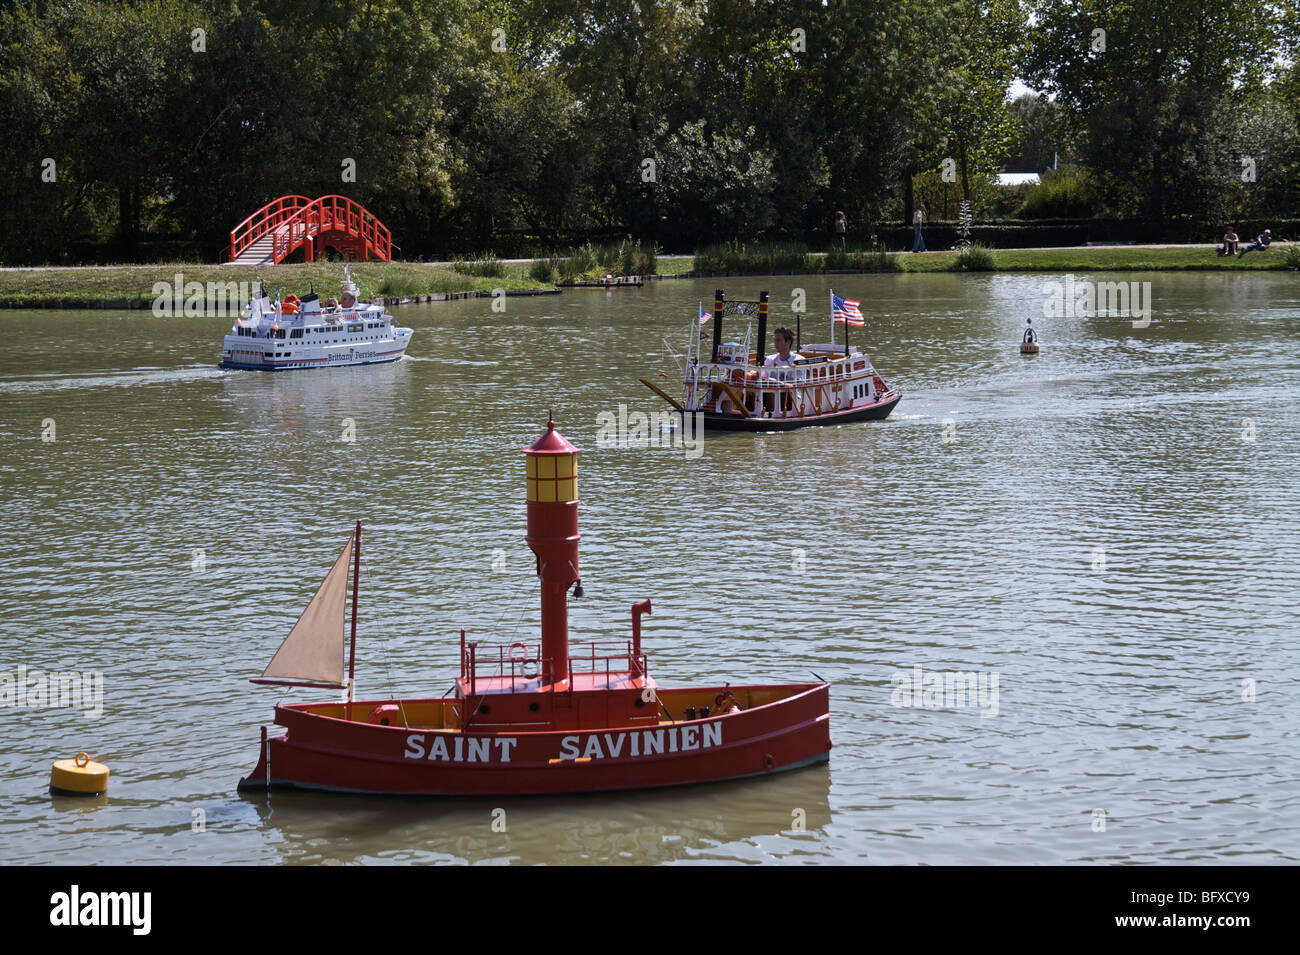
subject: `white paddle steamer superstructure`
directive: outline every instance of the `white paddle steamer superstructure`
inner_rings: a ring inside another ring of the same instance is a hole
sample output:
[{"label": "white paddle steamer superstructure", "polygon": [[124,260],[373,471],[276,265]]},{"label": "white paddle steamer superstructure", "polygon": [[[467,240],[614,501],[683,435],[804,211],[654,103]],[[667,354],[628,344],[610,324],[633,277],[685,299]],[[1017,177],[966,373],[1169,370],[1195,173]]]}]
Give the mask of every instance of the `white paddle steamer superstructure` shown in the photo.
[{"label": "white paddle steamer superstructure", "polygon": [[[699,324],[693,321],[683,368],[684,399],[680,403],[645,378],[641,382],[670,403],[678,413],[700,415],[704,427],[717,430],[782,431],[812,425],[837,424],[886,418],[901,398],[901,393],[887,384],[873,366],[870,357],[847,343],[798,344],[791,352],[791,365],[765,365],[768,307],[768,295],[764,291],[757,302],[727,302],[722,290],[718,290],[712,315],[701,310]],[[723,315],[758,316],[757,349],[752,351],[750,329],[742,342],[721,340]],[[711,319],[714,325],[711,349],[704,334],[696,329]]]},{"label": "white paddle steamer superstructure", "polygon": [[397,326],[382,304],[356,303],[357,288],[345,270],[342,305],[330,299],[323,304],[314,292],[300,299],[293,295],[273,303],[263,288],[250,303],[246,314],[238,320],[224,339],[221,368],[275,371],[387,363],[401,360],[410,341],[413,329]]}]

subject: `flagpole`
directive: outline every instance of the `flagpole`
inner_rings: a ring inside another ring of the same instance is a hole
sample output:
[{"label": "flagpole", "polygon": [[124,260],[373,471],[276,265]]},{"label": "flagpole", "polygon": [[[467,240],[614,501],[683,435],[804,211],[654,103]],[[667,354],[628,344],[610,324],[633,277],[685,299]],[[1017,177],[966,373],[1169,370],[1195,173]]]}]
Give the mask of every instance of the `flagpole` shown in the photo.
[{"label": "flagpole", "polygon": [[[844,319],[845,329],[845,340],[844,344],[845,350],[845,357],[848,358],[849,354],[849,335],[850,319],[847,313],[848,304],[846,299],[846,302]],[[847,364],[846,366],[846,373],[847,371]]]},{"label": "flagpole", "polygon": [[834,322],[834,294],[833,288],[829,290],[830,298],[830,322],[831,338],[830,343],[832,347],[832,353],[835,342]]},{"label": "flagpole", "polygon": [[[700,321],[700,317],[703,312],[702,300],[699,300],[698,306],[694,324],[693,323],[691,337],[695,348],[698,364],[699,342],[701,335],[699,328],[704,324]],[[690,348],[688,344],[688,354],[687,359],[689,364],[690,358]]]}]

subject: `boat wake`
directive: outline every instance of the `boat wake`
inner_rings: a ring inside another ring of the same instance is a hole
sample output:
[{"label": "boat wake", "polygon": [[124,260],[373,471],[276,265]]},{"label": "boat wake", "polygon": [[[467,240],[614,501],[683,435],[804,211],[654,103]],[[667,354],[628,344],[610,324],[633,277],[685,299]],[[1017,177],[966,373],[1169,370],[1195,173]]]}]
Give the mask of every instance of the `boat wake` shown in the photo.
[{"label": "boat wake", "polygon": [[5,377],[0,377],[0,392],[13,394],[84,389],[106,387],[126,387],[206,379],[220,376],[222,372],[213,365],[202,364],[177,368],[159,368],[152,366],[113,372],[97,372],[78,375],[59,373]]}]

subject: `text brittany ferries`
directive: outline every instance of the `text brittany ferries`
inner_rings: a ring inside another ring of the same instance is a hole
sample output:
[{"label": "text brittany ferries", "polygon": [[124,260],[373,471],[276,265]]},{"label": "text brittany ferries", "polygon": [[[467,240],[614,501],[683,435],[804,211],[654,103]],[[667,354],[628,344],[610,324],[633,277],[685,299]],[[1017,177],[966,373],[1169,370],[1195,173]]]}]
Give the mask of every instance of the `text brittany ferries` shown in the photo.
[{"label": "text brittany ferries", "polygon": [[292,293],[279,302],[272,302],[264,289],[250,303],[247,316],[238,320],[224,339],[221,367],[254,370],[288,370],[386,363],[401,360],[411,339],[412,328],[396,327],[382,304],[364,304],[357,301],[357,290],[346,268],[341,299],[328,298],[323,302],[312,292],[300,300]]}]

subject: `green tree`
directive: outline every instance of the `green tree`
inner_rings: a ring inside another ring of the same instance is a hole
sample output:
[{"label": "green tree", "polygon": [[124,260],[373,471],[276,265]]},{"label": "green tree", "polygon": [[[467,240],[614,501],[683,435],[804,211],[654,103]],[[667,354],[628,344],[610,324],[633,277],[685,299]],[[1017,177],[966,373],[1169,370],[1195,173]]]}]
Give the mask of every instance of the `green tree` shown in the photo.
[{"label": "green tree", "polygon": [[1294,4],[1228,4],[1202,0],[1173,4],[1160,0],[1031,0],[1037,24],[1029,72],[1039,85],[1055,94],[1081,133],[1081,156],[1093,172],[1111,209],[1121,215],[1140,215],[1155,229],[1166,228],[1172,216],[1207,218],[1219,214],[1217,197],[1228,175],[1221,159],[1232,147],[1221,119],[1241,104],[1249,89],[1264,82],[1287,43],[1282,32],[1283,9]]},{"label": "green tree", "polygon": [[959,0],[950,18],[945,53],[940,64],[941,73],[934,155],[941,162],[951,159],[963,199],[973,198],[972,180],[997,172],[1016,131],[1007,92],[1023,64],[1027,16],[1019,0]]}]

